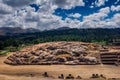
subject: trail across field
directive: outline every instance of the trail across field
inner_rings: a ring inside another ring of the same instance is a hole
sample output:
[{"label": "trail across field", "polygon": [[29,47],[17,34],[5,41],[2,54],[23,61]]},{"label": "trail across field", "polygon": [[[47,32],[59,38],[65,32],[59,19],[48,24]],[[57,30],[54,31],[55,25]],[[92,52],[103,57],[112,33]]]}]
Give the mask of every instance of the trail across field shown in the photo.
[{"label": "trail across field", "polygon": [[[59,75],[63,73],[65,75],[69,74],[73,74],[75,76],[79,75],[83,78],[90,78],[93,73],[98,74],[103,74],[108,78],[120,78],[120,67],[118,66],[102,65],[73,65],[75,66],[69,65],[49,65],[51,66],[47,65],[31,65],[15,66],[7,65],[2,62],[5,60],[6,56],[2,56],[4,57],[0,57],[0,80],[24,80],[22,79],[27,80],[42,80],[40,79],[44,80],[44,79],[46,80],[46,78],[43,78],[42,75],[44,72],[48,72],[48,73],[51,77],[53,79],[57,78],[58,76]],[[31,75],[32,73],[32,77]],[[48,79],[50,80],[50,78]]]}]

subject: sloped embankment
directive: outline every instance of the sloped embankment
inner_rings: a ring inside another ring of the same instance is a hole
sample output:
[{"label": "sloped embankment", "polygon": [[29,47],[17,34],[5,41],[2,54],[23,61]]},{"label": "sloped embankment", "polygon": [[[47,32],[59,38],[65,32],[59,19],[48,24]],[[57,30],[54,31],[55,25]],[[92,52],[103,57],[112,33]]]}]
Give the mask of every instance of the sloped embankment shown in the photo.
[{"label": "sloped embankment", "polygon": [[98,59],[95,58],[97,57],[92,57],[89,55],[95,52],[99,52],[100,49],[105,49],[100,45],[92,43],[75,42],[49,42],[51,43],[46,43],[40,44],[26,48],[20,51],[18,51],[8,57],[7,58],[4,62],[7,64],[14,65],[42,65],[59,64],[73,65],[86,64],[97,64],[99,63]]}]

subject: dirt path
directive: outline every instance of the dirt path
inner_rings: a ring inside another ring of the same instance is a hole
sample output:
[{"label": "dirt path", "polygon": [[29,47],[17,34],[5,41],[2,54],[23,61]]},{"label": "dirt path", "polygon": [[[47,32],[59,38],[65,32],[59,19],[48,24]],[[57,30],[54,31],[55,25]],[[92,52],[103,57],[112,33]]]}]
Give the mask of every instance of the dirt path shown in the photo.
[{"label": "dirt path", "polygon": [[[120,78],[120,67],[107,65],[77,65],[73,66],[67,65],[69,66],[65,65],[50,65],[52,66],[46,65],[43,66],[39,65],[31,65],[17,66],[13,66],[4,64],[3,62],[6,57],[6,56],[4,57],[0,57],[0,79],[1,80],[1,79],[4,80],[4,78],[7,78],[9,74],[9,78],[11,75],[11,79],[11,80],[14,80],[14,78],[16,79],[19,75],[19,79],[17,79],[17,80],[21,79],[19,80],[23,80],[22,78],[24,78],[24,80],[30,80],[31,79],[28,79],[32,77],[30,76],[32,73],[33,77],[32,78],[42,78],[42,76],[41,76],[44,72],[48,72],[48,74],[55,78],[57,78],[59,74],[63,74],[62,73],[66,75],[69,74],[73,74],[75,76],[80,75],[84,78],[88,78],[92,75],[91,74],[95,73],[100,74],[104,74],[106,77],[111,78]],[[10,78],[8,79],[6,80],[9,80]],[[40,79],[36,79],[38,80]]]}]

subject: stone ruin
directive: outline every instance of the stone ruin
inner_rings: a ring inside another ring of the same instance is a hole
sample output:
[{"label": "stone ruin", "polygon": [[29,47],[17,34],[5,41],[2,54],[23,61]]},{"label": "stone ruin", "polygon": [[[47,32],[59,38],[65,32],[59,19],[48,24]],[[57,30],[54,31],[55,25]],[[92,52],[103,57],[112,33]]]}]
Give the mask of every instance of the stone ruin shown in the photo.
[{"label": "stone ruin", "polygon": [[99,60],[95,59],[97,58],[93,56],[89,56],[90,53],[89,52],[93,51],[97,52],[101,49],[103,49],[103,47],[100,47],[102,46],[97,44],[91,43],[75,42],[49,42],[51,43],[46,43],[40,44],[33,46],[30,47],[20,51],[18,51],[13,54],[9,55],[5,61],[4,62],[4,63],[12,65],[49,65],[56,64],[73,65],[78,65],[87,64],[85,65],[89,64],[92,65],[90,64],[96,65],[94,64],[99,64]]}]

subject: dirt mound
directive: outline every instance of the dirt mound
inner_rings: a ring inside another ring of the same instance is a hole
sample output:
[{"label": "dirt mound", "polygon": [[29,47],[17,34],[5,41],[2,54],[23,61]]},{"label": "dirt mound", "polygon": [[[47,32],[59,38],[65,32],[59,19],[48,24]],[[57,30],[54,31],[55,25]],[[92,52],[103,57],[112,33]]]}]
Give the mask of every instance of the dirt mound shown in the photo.
[{"label": "dirt mound", "polygon": [[18,51],[11,55],[4,61],[6,64],[17,65],[42,65],[59,64],[73,65],[84,64],[97,64],[99,63],[97,59],[95,58],[97,57],[92,57],[88,55],[93,54],[90,52],[100,52],[98,51],[105,48],[100,45],[92,43],[75,42],[49,42],[51,43],[46,43],[40,44],[33,46],[31,46],[20,51]]}]

